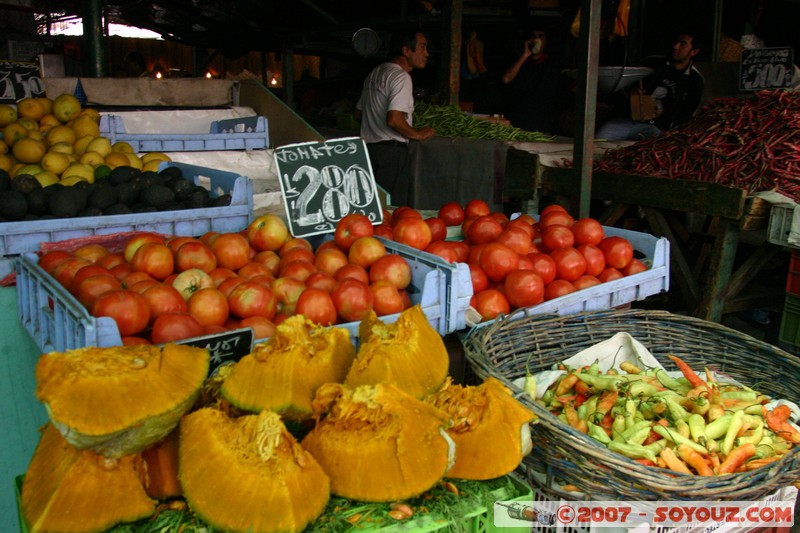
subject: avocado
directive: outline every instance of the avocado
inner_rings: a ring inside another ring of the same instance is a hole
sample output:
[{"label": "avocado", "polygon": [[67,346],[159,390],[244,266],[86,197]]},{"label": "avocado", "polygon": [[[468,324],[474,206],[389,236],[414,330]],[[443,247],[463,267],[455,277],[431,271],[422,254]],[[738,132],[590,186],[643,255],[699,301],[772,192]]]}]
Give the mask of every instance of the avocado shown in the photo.
[{"label": "avocado", "polygon": [[11,179],[8,173],[4,170],[0,169],[0,191],[5,191],[9,189],[10,185]]},{"label": "avocado", "polygon": [[35,189],[42,189],[40,182],[32,175],[28,174],[19,174],[12,179],[10,185],[11,190],[17,191],[26,194]]},{"label": "avocado", "polygon": [[151,186],[143,188],[141,195],[141,200],[143,204],[160,209],[172,203],[175,199],[175,195],[173,191],[167,187],[162,185],[151,185]]},{"label": "avocado", "polygon": [[140,213],[157,212],[160,210],[155,207],[142,205],[132,211],[136,213]]},{"label": "avocado", "polygon": [[0,217],[13,221],[23,219],[28,212],[27,202],[24,194],[19,191],[12,190],[10,191],[5,191],[0,197]]},{"label": "avocado", "polygon": [[221,207],[230,205],[232,199],[230,194],[224,194],[210,201],[209,205],[213,207]]},{"label": "avocado", "polygon": [[89,193],[87,205],[90,208],[96,208],[100,210],[103,210],[119,202],[120,194],[118,188],[112,187],[98,187]]},{"label": "avocado", "polygon": [[100,208],[88,206],[82,210],[76,215],[79,217],[95,217],[103,215],[103,211]]},{"label": "avocado", "polygon": [[129,181],[136,176],[142,173],[140,169],[128,166],[118,166],[112,170],[108,176],[108,178],[113,185],[118,185]]},{"label": "avocado", "polygon": [[158,172],[164,179],[182,178],[183,176],[182,170],[180,168],[173,166],[169,166]]},{"label": "avocado", "polygon": [[39,216],[49,213],[49,195],[45,189],[35,189],[26,195],[26,199],[29,213]]},{"label": "avocado", "polygon": [[104,210],[104,215],[113,215],[128,214],[132,213],[131,208],[123,204],[119,203],[111,206]]},{"label": "avocado", "polygon": [[79,190],[71,187],[65,187],[60,193],[49,196],[49,207],[52,214],[59,218],[67,218],[76,216],[83,208],[81,201],[81,195]]},{"label": "avocado", "polygon": [[193,183],[188,180],[182,178],[173,182],[171,187],[176,196],[176,198],[180,200],[184,200],[188,198],[191,194],[195,186]]},{"label": "avocado", "polygon": [[115,187],[118,193],[118,202],[121,204],[130,206],[137,202],[140,196],[141,185],[136,182],[131,181]]},{"label": "avocado", "polygon": [[147,172],[143,172],[140,176],[140,178],[143,189],[156,185],[164,185],[165,179],[157,173],[149,171]]}]

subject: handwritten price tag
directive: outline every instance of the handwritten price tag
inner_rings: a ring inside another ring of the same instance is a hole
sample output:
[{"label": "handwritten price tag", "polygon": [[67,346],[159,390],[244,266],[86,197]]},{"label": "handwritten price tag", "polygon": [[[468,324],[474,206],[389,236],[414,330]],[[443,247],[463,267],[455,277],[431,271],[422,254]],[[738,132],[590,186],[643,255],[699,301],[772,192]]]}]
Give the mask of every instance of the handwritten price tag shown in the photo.
[{"label": "handwritten price tag", "polygon": [[210,353],[210,360],[209,375],[212,375],[223,364],[236,362],[246,355],[252,352],[254,341],[254,332],[250,327],[226,332],[187,339],[176,342],[179,344],[208,349]]}]

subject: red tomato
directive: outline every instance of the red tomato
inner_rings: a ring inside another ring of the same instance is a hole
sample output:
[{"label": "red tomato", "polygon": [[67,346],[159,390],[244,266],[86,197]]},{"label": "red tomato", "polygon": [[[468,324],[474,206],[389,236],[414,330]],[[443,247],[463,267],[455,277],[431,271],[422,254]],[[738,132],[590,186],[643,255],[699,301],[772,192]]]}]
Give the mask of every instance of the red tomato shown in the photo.
[{"label": "red tomato", "polygon": [[391,283],[398,289],[405,289],[410,284],[412,276],[411,268],[405,258],[397,254],[392,253],[384,256],[375,261],[368,270],[370,283],[381,281],[387,281]]},{"label": "red tomato", "polygon": [[577,279],[573,283],[577,290],[580,290],[594,286],[602,283],[596,276],[592,275],[586,275],[586,274]]},{"label": "red tomato", "polygon": [[124,256],[120,251],[115,253],[111,253],[99,259],[95,264],[101,266],[110,270],[112,268],[120,264],[125,264]]},{"label": "red tomato", "polygon": [[112,274],[119,280],[121,281],[128,275],[132,273],[132,270],[129,264],[125,262],[114,266],[109,269]]},{"label": "red tomato", "polygon": [[624,276],[621,271],[613,267],[607,267],[604,271],[600,273],[597,277],[600,281],[604,283],[615,280],[623,278]]},{"label": "red tomato", "polygon": [[124,337],[121,340],[123,346],[142,345],[150,345],[151,343],[149,340],[142,337],[132,336]]},{"label": "red tomato", "polygon": [[137,293],[122,289],[105,291],[96,298],[92,307],[92,315],[96,317],[109,317],[114,319],[118,327],[120,336],[132,336],[144,330],[148,324],[150,316],[150,310],[144,297]]},{"label": "red tomato", "polygon": [[466,242],[462,241],[448,241],[450,245],[456,256],[456,262],[468,262],[468,258],[470,247]]},{"label": "red tomato", "polygon": [[310,275],[317,271],[317,269],[314,264],[306,260],[298,259],[289,262],[282,266],[278,274],[278,277],[292,277],[302,282],[306,280]]},{"label": "red tomato", "polygon": [[404,218],[415,218],[422,219],[423,217],[421,213],[417,210],[408,206],[400,206],[394,210],[391,216],[391,221],[393,226],[398,220]]},{"label": "red tomato", "polygon": [[252,279],[258,276],[265,276],[269,278],[273,278],[275,277],[269,267],[259,262],[251,261],[246,264],[237,270],[235,274],[245,279]]},{"label": "red tomato", "polygon": [[479,245],[470,245],[467,256],[467,262],[470,263],[479,264],[480,256],[482,252],[486,245],[484,243]]},{"label": "red tomato", "polygon": [[359,265],[351,263],[340,268],[333,276],[338,283],[347,278],[354,278],[368,285],[369,283],[369,275],[366,269]]},{"label": "red tomato", "polygon": [[253,261],[261,263],[268,267],[273,276],[278,275],[281,258],[276,252],[272,251],[262,251],[257,254],[253,259]]},{"label": "red tomato", "polygon": [[241,320],[237,327],[248,327],[254,330],[254,339],[265,339],[273,336],[277,325],[272,321],[264,317],[258,316],[253,316]]},{"label": "red tomato", "polygon": [[143,294],[146,289],[153,286],[161,284],[161,282],[154,280],[143,280],[137,282],[130,286],[126,287],[127,289],[140,294]]},{"label": "red tomato", "polygon": [[572,282],[562,279],[557,279],[545,286],[545,294],[544,296],[546,301],[577,291],[577,289]]},{"label": "red tomato", "polygon": [[279,272],[287,263],[298,260],[306,261],[313,264],[316,257],[313,251],[309,249],[299,247],[295,247],[287,251],[280,255]]},{"label": "red tomato", "polygon": [[227,298],[235,287],[246,280],[238,276],[233,276],[223,280],[216,286]]},{"label": "red tomato", "polygon": [[297,301],[304,290],[306,290],[306,285],[301,281],[296,278],[290,277],[279,277],[272,282],[271,287],[278,303],[278,312],[283,312],[289,314],[294,314]]},{"label": "red tomato", "polygon": [[510,305],[517,308],[530,307],[543,302],[545,286],[541,277],[535,272],[531,270],[514,270],[507,275],[504,281],[504,293]]},{"label": "red tomato", "polygon": [[154,322],[152,328],[151,337],[153,344],[161,344],[200,336],[204,334],[203,326],[191,315],[187,313],[166,313],[158,317]]},{"label": "red tomato", "polygon": [[491,209],[487,202],[479,199],[473,199],[468,202],[464,207],[465,217],[474,216],[479,216],[488,215],[491,213]]},{"label": "red tomato", "polygon": [[450,263],[455,263],[458,259],[456,252],[450,241],[437,241],[431,243],[425,250],[425,252],[430,253],[439,257]]},{"label": "red tomato", "polygon": [[633,247],[627,239],[617,236],[611,236],[603,239],[599,245],[605,256],[607,265],[619,269],[625,268],[630,263],[633,258]]},{"label": "red tomato", "polygon": [[299,297],[296,303],[296,313],[304,316],[313,322],[324,326],[328,326],[336,323],[337,317],[337,312],[330,293],[322,289],[312,288],[307,288]]},{"label": "red tomato", "polygon": [[558,224],[571,227],[574,222],[573,217],[565,211],[554,210],[540,216],[539,223],[539,228],[543,230],[546,227],[554,224]]},{"label": "red tomato", "polygon": [[572,282],[585,273],[587,264],[586,260],[583,255],[576,248],[559,248],[550,252],[549,254],[556,264],[557,278]]},{"label": "red tomato", "polygon": [[476,294],[488,288],[489,281],[484,271],[476,264],[472,263],[467,263],[470,270],[471,279],[473,290],[473,294]]},{"label": "red tomato", "polygon": [[208,231],[199,237],[199,240],[209,246],[211,246],[214,241],[221,233],[214,231]]},{"label": "red tomato", "polygon": [[441,206],[438,212],[438,217],[444,221],[447,226],[458,226],[464,221],[465,215],[464,209],[462,207],[458,202],[447,202]]},{"label": "red tomato", "polygon": [[122,279],[121,281],[123,288],[129,289],[138,283],[144,281],[157,281],[150,274],[140,271],[135,272],[131,272]]},{"label": "red tomato", "polygon": [[[320,271],[332,275],[341,267],[349,263],[348,257],[346,253],[337,247],[336,248],[328,246],[328,247],[317,251],[314,260],[314,266]],[[331,243],[335,241],[327,241]]]},{"label": "red tomato", "polygon": [[273,318],[277,310],[277,300],[272,290],[268,287],[253,281],[249,281],[245,280],[233,288],[228,298],[229,307],[232,314],[239,318],[246,318],[250,316],[263,316],[269,319]]},{"label": "red tomato", "polygon": [[198,238],[193,237],[183,236],[173,236],[168,238],[165,244],[169,247],[173,254],[184,244],[188,242],[200,242]]},{"label": "red tomato", "polygon": [[575,245],[586,244],[597,245],[602,241],[605,236],[603,227],[597,219],[587,217],[578,220],[573,223],[571,229],[575,237]]},{"label": "red tomato", "polygon": [[250,246],[246,238],[238,233],[222,233],[217,236],[210,245],[211,249],[217,257],[217,266],[236,271],[251,260],[250,253]]},{"label": "red tomato", "polygon": [[447,227],[444,221],[437,217],[430,217],[425,220],[426,224],[428,225],[431,231],[431,242],[442,241],[446,239],[447,235]]},{"label": "red tomato", "polygon": [[86,309],[91,310],[97,297],[108,291],[122,288],[121,284],[114,276],[110,277],[102,274],[86,278],[79,283],[76,290],[75,295],[78,300]]},{"label": "red tomato", "polygon": [[216,268],[218,261],[216,256],[210,247],[198,240],[191,240],[180,245],[174,253],[175,261],[175,271],[181,272],[191,268],[198,268],[206,272],[210,272]]},{"label": "red tomato", "polygon": [[305,286],[308,288],[314,288],[324,290],[327,292],[331,292],[337,283],[336,279],[332,275],[319,271],[311,274],[305,281]]},{"label": "red tomato", "polygon": [[56,266],[65,260],[74,256],[69,252],[61,250],[57,250],[44,253],[38,260],[38,265],[46,272],[52,275]]},{"label": "red tomato", "polygon": [[151,324],[160,316],[166,313],[178,312],[183,313],[188,311],[187,305],[179,292],[174,287],[161,283],[157,283],[146,288],[141,294],[145,299],[150,310],[150,322]]},{"label": "red tomato", "polygon": [[392,226],[387,223],[382,223],[374,226],[374,236],[379,236],[393,241],[393,233]]},{"label": "red tomato", "polygon": [[493,242],[499,238],[503,231],[503,225],[495,218],[490,215],[483,215],[474,220],[469,226],[465,235],[468,241],[473,244],[484,244]]},{"label": "red tomato", "polygon": [[90,264],[80,268],[73,276],[68,289],[73,294],[77,294],[78,287],[83,280],[96,275],[105,275],[110,277],[114,277],[112,273],[106,268],[99,266],[96,264]]},{"label": "red tomato", "polygon": [[248,225],[246,233],[247,239],[252,247],[258,251],[268,250],[272,251],[280,249],[290,237],[289,231],[283,219],[276,215],[268,213],[260,216],[255,219]]},{"label": "red tomato", "polygon": [[500,290],[494,289],[487,289],[476,293],[473,297],[472,306],[476,309],[481,316],[483,320],[491,320],[496,318],[501,314],[508,314],[510,311],[510,305],[505,295]]},{"label": "red tomato", "polygon": [[152,242],[148,242],[139,247],[136,251],[131,262],[131,266],[134,272],[139,271],[148,273],[154,278],[158,280],[163,280],[174,272],[174,257],[169,248],[164,244]]},{"label": "red tomato", "polygon": [[53,268],[52,276],[63,286],[66,288],[70,287],[72,280],[79,270],[86,266],[93,265],[89,260],[72,256],[61,261]]},{"label": "red tomato", "polygon": [[[349,263],[357,265],[367,269],[375,262],[387,254],[385,246],[380,240],[374,237],[361,237],[352,244],[348,252],[348,259]],[[417,222],[423,226],[429,231],[426,224],[420,219],[409,219],[400,220],[402,221]]]},{"label": "red tomato", "polygon": [[352,244],[359,238],[364,237],[370,237],[374,235],[374,228],[371,221],[366,215],[358,213],[350,213],[337,222],[334,232],[334,241],[342,251],[347,252]]},{"label": "red tomato", "polygon": [[373,307],[374,302],[374,298],[369,288],[369,285],[355,279],[348,278],[340,282],[333,290],[330,294],[338,315],[343,322],[349,322],[362,320]]},{"label": "red tomato", "polygon": [[207,273],[199,269],[189,269],[178,274],[173,280],[171,284],[179,293],[186,302],[189,298],[194,292],[203,288],[212,288],[217,286],[214,279]]},{"label": "red tomato", "polygon": [[549,204],[549,205],[543,208],[540,212],[540,217],[545,215],[553,211],[556,211],[567,212],[566,208],[558,204]]},{"label": "red tomato", "polygon": [[474,215],[465,218],[461,225],[461,235],[466,238],[470,227],[479,217]]},{"label": "red tomato", "polygon": [[432,235],[431,230],[427,223],[421,218],[409,217],[405,217],[395,221],[393,228],[393,240],[419,250],[423,250],[429,245],[432,240]]},{"label": "red tomato", "polygon": [[620,271],[624,276],[628,276],[642,272],[648,269],[646,265],[641,261],[639,259],[633,258],[629,264]]},{"label": "red tomato", "polygon": [[154,233],[145,232],[133,236],[126,241],[123,252],[126,262],[131,263],[136,252],[141,246],[147,243],[152,243],[165,244],[166,240],[164,236]]},{"label": "red tomato", "polygon": [[110,254],[109,250],[100,244],[88,244],[81,246],[73,251],[74,256],[83,258],[95,263],[100,259]]},{"label": "red tomato", "polygon": [[542,228],[541,237],[541,245],[547,250],[554,250],[560,248],[565,248],[572,247],[574,243],[574,236],[569,227],[559,224],[553,224]]},{"label": "red tomato", "polygon": [[526,219],[521,218],[523,217],[519,217],[512,220],[505,224],[504,229],[516,228],[525,231],[528,235],[530,240],[532,241],[536,234],[535,227]]},{"label": "red tomato", "polygon": [[606,265],[605,255],[603,253],[597,246],[590,244],[582,244],[577,247],[577,250],[583,255],[586,260],[587,266],[584,274],[592,276],[597,276],[605,269]]},{"label": "red tomato", "polygon": [[228,278],[233,277],[238,275],[232,270],[220,267],[218,267],[207,273],[214,279],[215,286],[219,286],[221,282]]},{"label": "red tomato", "polygon": [[229,305],[227,299],[223,293],[216,288],[203,288],[192,294],[187,302],[188,311],[202,326],[213,325],[222,326],[227,320],[229,316]]},{"label": "red tomato", "polygon": [[286,254],[291,250],[299,248],[314,252],[313,251],[313,247],[310,242],[306,239],[301,237],[292,237],[284,243],[278,251],[278,255],[282,257]]},{"label": "red tomato", "polygon": [[523,270],[533,270],[533,263],[526,253],[525,255],[520,255],[519,258],[518,269]]},{"label": "red tomato", "polygon": [[496,241],[506,245],[520,255],[528,254],[532,245],[531,234],[520,228],[506,225],[501,234],[497,237]]},{"label": "red tomato", "polygon": [[501,243],[493,242],[485,245],[480,254],[478,264],[484,271],[490,280],[498,282],[502,281],[509,272],[518,268],[519,259],[519,255],[507,246]]},{"label": "red tomato", "polygon": [[373,309],[378,316],[382,316],[394,314],[402,312],[405,308],[405,304],[400,292],[395,285],[387,281],[375,281],[369,286],[373,296]]}]

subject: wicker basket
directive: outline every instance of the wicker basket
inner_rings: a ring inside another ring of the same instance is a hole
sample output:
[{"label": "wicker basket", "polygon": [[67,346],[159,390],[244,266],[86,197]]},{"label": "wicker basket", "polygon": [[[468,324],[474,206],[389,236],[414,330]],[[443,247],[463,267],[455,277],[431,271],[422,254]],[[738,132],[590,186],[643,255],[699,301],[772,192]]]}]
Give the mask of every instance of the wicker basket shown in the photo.
[{"label": "wicker basket", "polygon": [[659,468],[647,467],[609,450],[589,437],[565,424],[514,386],[511,381],[526,375],[526,363],[533,373],[551,368],[555,364],[622,331],[627,332],[646,347],[668,371],[677,369],[666,355],[677,355],[695,368],[708,367],[726,374],[772,397],[796,400],[800,397],[800,360],[776,347],[715,323],[662,311],[630,310],[613,310],[563,316],[539,315],[511,320],[502,319],[483,327],[477,326],[463,338],[465,356],[472,370],[481,378],[495,376],[517,393],[522,402],[533,409],[541,421],[532,427],[534,450],[524,461],[523,466],[545,474],[547,481],[541,488],[551,496],[575,499],[575,495],[563,492],[554,480],[578,486],[590,500],[624,499],[645,500],[669,499],[758,500],[800,479],[800,447],[793,448],[781,460],[750,472],[708,477],[679,474]]}]

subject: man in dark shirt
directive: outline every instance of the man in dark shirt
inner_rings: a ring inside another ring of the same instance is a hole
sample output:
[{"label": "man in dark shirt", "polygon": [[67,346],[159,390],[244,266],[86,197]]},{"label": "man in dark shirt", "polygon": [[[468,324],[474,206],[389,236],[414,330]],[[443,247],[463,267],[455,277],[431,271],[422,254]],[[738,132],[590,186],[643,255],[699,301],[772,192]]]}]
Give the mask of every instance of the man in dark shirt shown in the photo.
[{"label": "man in dark shirt", "polygon": [[691,119],[701,102],[704,85],[703,77],[693,64],[694,57],[700,52],[700,42],[697,34],[686,32],[677,35],[669,60],[645,80],[645,93],[650,95],[655,101],[658,116],[648,121],[635,121],[625,117],[615,118],[602,125],[596,133],[596,138],[607,140],[639,140],[656,136],[665,131],[680,125]]},{"label": "man in dark shirt", "polygon": [[506,110],[505,114],[513,126],[530,131],[553,133],[555,126],[555,103],[559,87],[558,83],[559,69],[546,50],[547,34],[543,29],[536,28],[529,34],[529,38],[525,41],[523,52],[502,76],[502,82],[509,86]]}]

